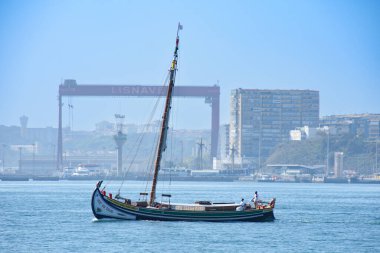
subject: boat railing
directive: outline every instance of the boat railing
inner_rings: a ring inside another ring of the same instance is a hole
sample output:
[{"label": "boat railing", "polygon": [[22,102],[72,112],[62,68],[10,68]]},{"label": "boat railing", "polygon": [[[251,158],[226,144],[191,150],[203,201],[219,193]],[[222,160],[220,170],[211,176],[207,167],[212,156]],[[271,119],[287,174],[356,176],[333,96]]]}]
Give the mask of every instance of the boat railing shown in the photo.
[{"label": "boat railing", "polygon": [[164,198],[168,198],[169,208],[170,210],[171,206],[170,201],[172,195],[170,194],[162,194],[161,197],[161,202],[163,202],[162,199]]},{"label": "boat railing", "polygon": [[210,201],[195,201],[195,204],[204,205],[211,205],[214,204]]},{"label": "boat railing", "polygon": [[142,201],[146,201],[147,199],[148,193],[144,192],[140,192],[139,196],[140,194],[139,201],[141,200]]},{"label": "boat railing", "polygon": [[147,207],[148,206],[148,202],[146,200],[144,201],[138,201],[130,203],[134,206],[139,207]]}]

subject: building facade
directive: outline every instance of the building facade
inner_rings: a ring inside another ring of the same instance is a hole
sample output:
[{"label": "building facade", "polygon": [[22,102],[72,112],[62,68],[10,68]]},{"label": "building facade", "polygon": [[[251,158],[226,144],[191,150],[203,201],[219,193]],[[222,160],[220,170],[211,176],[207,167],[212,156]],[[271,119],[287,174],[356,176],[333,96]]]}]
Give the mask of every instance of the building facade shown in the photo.
[{"label": "building facade", "polygon": [[364,137],[370,141],[380,141],[380,114],[347,114],[345,115],[334,115],[322,117],[320,121],[320,125],[329,127],[330,134],[336,135],[340,135],[347,134]]},{"label": "building facade", "polygon": [[298,127],[306,126],[315,127],[319,126],[319,91],[309,90],[271,90],[249,89],[237,89],[231,91],[230,118],[230,147],[236,149],[236,155],[241,158],[248,159],[260,166],[262,161],[270,155],[276,145],[282,142],[289,140],[289,131]]}]

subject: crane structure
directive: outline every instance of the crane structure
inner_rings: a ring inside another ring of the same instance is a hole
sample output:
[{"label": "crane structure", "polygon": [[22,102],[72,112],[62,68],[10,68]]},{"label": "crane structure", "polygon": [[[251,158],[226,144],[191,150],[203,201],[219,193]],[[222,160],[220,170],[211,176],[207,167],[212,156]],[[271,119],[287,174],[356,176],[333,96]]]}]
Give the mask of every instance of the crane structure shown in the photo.
[{"label": "crane structure", "polygon": [[[168,87],[160,85],[105,85],[83,84],[77,84],[76,80],[71,79],[69,80],[65,80],[63,84],[59,85],[58,100],[59,109],[58,122],[57,162],[57,169],[60,170],[63,168],[63,154],[62,121],[62,109],[63,105],[62,101],[62,97],[87,96],[92,96],[97,97],[101,96],[116,97],[124,96],[135,97],[157,97],[167,93]],[[217,151],[219,131],[220,113],[220,87],[216,85],[212,86],[175,86],[173,90],[173,96],[182,97],[195,97],[205,98],[205,103],[210,104],[211,106],[211,142],[210,159],[217,156]]]}]

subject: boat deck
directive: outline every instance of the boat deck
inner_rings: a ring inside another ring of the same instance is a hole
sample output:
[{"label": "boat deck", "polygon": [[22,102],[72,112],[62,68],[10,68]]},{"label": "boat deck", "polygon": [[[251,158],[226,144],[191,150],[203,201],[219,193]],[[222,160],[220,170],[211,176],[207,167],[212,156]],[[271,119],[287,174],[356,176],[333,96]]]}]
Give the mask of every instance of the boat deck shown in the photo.
[{"label": "boat deck", "polygon": [[[241,205],[237,203],[216,203],[208,202],[211,204],[187,203],[177,203],[161,202],[157,202],[154,207],[148,206],[147,201],[138,201],[129,203],[120,201],[109,197],[108,196],[104,196],[107,200],[117,205],[128,208],[144,208],[156,210],[162,210],[185,211],[224,211],[222,212],[229,211],[236,211],[236,208]],[[244,211],[254,210],[261,209],[273,209],[269,204],[261,205],[254,209],[250,204],[246,204]]]}]

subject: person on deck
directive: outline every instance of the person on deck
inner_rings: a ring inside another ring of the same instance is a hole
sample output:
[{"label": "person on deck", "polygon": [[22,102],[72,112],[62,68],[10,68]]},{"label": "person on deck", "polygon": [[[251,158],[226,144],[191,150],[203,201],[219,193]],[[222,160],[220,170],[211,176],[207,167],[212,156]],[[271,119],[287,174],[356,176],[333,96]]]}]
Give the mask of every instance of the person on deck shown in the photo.
[{"label": "person on deck", "polygon": [[246,204],[244,200],[244,198],[242,198],[240,204],[240,206],[244,208]]},{"label": "person on deck", "polygon": [[256,190],[253,198],[251,201],[254,203],[255,208],[256,208],[259,201],[259,197],[257,192]]},{"label": "person on deck", "polygon": [[246,207],[246,203],[244,202],[244,198],[242,198],[240,203],[238,207],[236,207],[236,211],[244,211]]}]

